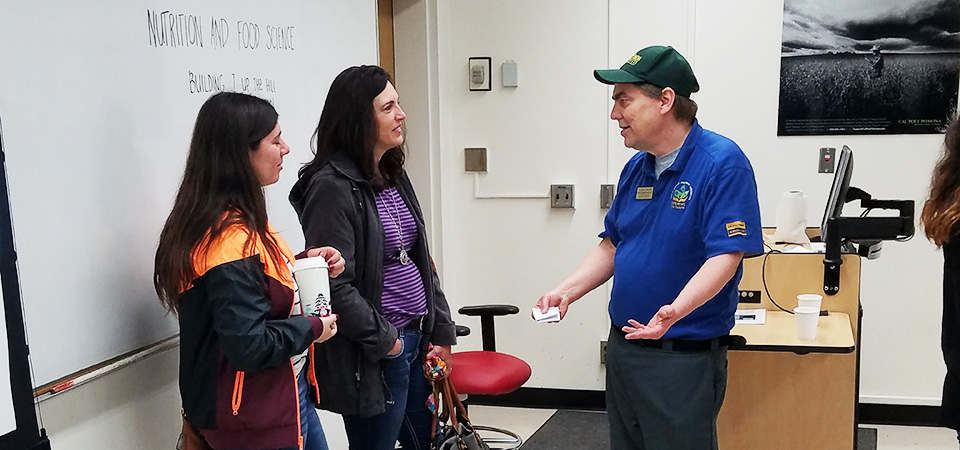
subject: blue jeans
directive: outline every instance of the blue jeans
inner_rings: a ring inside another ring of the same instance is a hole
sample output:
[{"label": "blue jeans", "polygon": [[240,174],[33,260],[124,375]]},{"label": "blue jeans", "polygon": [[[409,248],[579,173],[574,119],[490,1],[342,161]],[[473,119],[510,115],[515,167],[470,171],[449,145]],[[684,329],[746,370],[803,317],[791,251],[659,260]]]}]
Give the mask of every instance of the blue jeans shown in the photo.
[{"label": "blue jeans", "polygon": [[367,418],[351,415],[344,415],[343,419],[351,450],[393,450],[398,439],[404,450],[425,450],[429,448],[432,435],[431,431],[432,415],[425,404],[432,390],[424,375],[422,367],[426,356],[419,351],[421,333],[414,331],[400,330],[400,338],[403,343],[403,348],[400,354],[394,357],[389,357],[381,361],[387,406],[385,412],[379,415]]},{"label": "blue jeans", "polygon": [[304,439],[303,450],[329,450],[322,427],[319,420],[315,407],[308,397],[308,386],[306,370],[313,370],[307,366],[298,378],[298,385],[300,409],[301,433]]}]

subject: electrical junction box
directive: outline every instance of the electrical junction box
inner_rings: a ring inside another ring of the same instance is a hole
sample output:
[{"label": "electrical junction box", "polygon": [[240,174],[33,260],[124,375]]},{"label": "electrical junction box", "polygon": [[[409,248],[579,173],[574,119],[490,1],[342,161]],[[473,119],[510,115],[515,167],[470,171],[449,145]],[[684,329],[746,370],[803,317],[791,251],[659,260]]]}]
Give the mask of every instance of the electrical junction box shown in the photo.
[{"label": "electrical junction box", "polygon": [[464,148],[465,172],[472,172],[487,173],[487,163],[486,148]]},{"label": "electrical junction box", "polygon": [[600,187],[600,207],[603,209],[609,209],[612,205],[615,193],[615,186],[611,184],[602,184]]},{"label": "electrical junction box", "polygon": [[518,87],[518,67],[516,62],[512,60],[508,60],[501,64],[501,78],[503,87]]}]

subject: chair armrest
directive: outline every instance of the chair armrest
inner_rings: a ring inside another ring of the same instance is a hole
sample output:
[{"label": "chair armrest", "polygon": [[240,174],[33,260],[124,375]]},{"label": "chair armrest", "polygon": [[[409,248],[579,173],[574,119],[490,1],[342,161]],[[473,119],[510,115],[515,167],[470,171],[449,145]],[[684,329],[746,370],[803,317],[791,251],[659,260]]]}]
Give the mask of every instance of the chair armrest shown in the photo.
[{"label": "chair armrest", "polygon": [[514,305],[504,305],[475,305],[462,307],[457,311],[461,314],[469,316],[499,316],[510,315],[519,313],[519,308]]},{"label": "chair armrest", "polygon": [[469,327],[462,325],[455,325],[456,331],[456,336],[459,337],[467,336],[471,333],[471,329]]}]

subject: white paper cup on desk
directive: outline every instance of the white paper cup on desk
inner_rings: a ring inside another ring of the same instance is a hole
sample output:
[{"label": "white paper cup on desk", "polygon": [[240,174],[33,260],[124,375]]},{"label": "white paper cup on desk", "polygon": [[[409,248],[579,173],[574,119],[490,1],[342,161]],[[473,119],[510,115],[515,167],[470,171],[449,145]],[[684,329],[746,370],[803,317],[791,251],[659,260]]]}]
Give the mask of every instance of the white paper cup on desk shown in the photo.
[{"label": "white paper cup on desk", "polygon": [[298,295],[304,315],[328,315],[332,312],[330,308],[330,289],[327,263],[323,257],[310,257],[296,260],[292,272],[298,287]]},{"label": "white paper cup on desk", "polygon": [[822,299],[822,295],[816,294],[801,294],[797,296],[798,307],[811,307],[816,308],[819,312],[821,309]]},{"label": "white paper cup on desk", "polygon": [[811,341],[816,339],[820,309],[808,306],[798,307],[793,309],[796,328],[796,335],[798,340]]}]

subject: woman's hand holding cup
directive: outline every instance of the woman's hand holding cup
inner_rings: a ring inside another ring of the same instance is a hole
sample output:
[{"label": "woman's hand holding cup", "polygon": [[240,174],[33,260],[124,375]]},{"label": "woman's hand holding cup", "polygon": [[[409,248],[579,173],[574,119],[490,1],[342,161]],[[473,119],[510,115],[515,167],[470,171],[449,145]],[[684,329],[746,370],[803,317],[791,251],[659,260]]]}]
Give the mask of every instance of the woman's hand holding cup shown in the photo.
[{"label": "woman's hand holding cup", "polygon": [[327,263],[329,270],[329,274],[331,278],[335,278],[345,270],[345,261],[340,253],[337,249],[327,246],[329,247],[310,248],[307,252],[307,257],[322,257]]},{"label": "woman's hand holding cup", "polygon": [[338,314],[330,314],[332,315],[321,316],[317,316],[323,324],[323,330],[320,336],[313,341],[315,343],[322,343],[336,335],[337,331],[337,327],[336,322],[338,318]]}]

